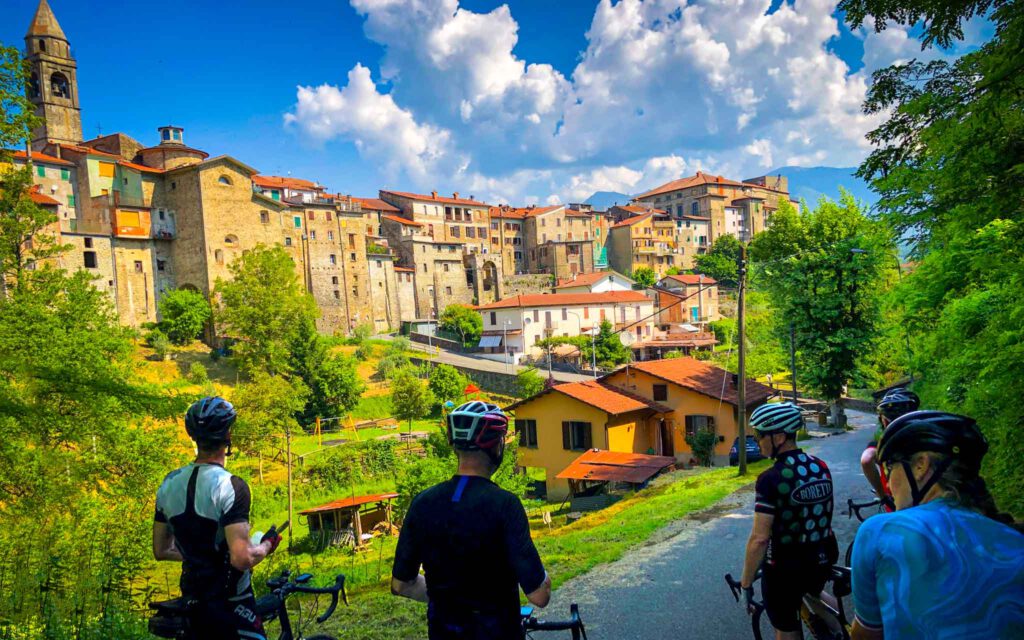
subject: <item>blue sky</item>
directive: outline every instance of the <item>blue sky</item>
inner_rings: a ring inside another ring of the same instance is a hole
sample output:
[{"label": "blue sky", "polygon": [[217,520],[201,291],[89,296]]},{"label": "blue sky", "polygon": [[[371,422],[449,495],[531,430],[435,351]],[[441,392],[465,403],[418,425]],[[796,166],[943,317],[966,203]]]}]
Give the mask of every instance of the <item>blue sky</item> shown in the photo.
[{"label": "blue sky", "polygon": [[[577,199],[599,189],[633,192],[699,169],[724,172],[740,179],[785,164],[848,166],[864,156],[863,135],[874,123],[858,113],[870,70],[921,52],[911,33],[892,28],[880,35],[850,32],[835,15],[833,2],[821,0],[750,0],[715,7],[670,0],[577,1],[519,0],[407,0],[293,0],[286,5],[269,0],[155,3],[112,0],[102,3],[50,0],[78,61],[84,135],[122,131],[146,143],[156,143],[156,126],[171,123],[186,127],[186,142],[214,154],[228,153],[266,173],[318,179],[335,191],[370,196],[382,187],[469,193],[494,201],[535,202]],[[37,0],[5,0],[0,42],[21,46]],[[984,36],[983,25],[969,31],[969,39]]]}]

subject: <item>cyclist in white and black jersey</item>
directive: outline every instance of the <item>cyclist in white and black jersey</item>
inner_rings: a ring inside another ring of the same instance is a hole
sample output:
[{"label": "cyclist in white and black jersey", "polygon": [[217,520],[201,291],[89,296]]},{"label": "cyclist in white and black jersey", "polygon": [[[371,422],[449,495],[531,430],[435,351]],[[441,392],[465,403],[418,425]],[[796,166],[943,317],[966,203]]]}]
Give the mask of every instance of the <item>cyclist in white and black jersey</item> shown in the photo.
[{"label": "cyclist in white and black jersey", "polygon": [[183,596],[193,601],[190,626],[193,638],[265,640],[262,624],[255,612],[255,600],[250,581],[250,570],[276,549],[281,539],[279,533],[266,536],[257,544],[251,544],[249,523],[250,493],[245,481],[224,469],[225,458],[230,452],[230,431],[237,414],[230,403],[220,397],[207,397],[194,403],[188,410],[185,420],[187,433],[196,442],[198,454],[194,462],[167,475],[157,493],[153,533],[153,551],[156,559],[182,562],[181,591]]}]

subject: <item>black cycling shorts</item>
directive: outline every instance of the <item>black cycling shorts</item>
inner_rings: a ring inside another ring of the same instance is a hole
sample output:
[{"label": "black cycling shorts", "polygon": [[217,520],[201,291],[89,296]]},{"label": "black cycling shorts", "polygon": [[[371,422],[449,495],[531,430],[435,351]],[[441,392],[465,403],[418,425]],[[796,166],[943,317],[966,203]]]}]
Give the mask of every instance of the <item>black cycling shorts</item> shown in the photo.
[{"label": "black cycling shorts", "polygon": [[819,595],[827,581],[830,570],[830,566],[807,563],[798,565],[765,565],[761,581],[761,590],[765,610],[773,627],[778,631],[789,632],[797,631],[800,627],[799,615],[802,599],[805,594]]},{"label": "black cycling shorts", "polygon": [[238,600],[212,600],[200,601],[190,616],[190,638],[197,640],[267,640],[260,617],[256,613],[255,597],[251,594]]},{"label": "black cycling shorts", "polygon": [[427,615],[429,640],[522,640],[523,636],[521,619],[511,616],[500,617],[479,612],[457,612],[450,610],[443,611],[432,602],[429,602]]}]

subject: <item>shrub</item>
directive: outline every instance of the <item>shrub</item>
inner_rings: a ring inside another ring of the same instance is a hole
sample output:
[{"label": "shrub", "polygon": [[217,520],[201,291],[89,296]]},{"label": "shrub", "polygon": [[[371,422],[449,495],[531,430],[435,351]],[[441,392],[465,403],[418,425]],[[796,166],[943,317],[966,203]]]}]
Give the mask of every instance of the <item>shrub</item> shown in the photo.
[{"label": "shrub", "polygon": [[365,361],[372,357],[374,352],[373,345],[365,341],[360,343],[354,353],[355,358],[360,361]]},{"label": "shrub", "polygon": [[374,328],[372,324],[367,323],[363,323],[353,327],[351,338],[355,344],[361,344],[372,336],[374,332]]},{"label": "shrub", "polygon": [[534,367],[529,367],[524,369],[517,374],[517,384],[521,398],[526,398],[531,397],[541,392],[544,388],[544,380]]},{"label": "shrub", "polygon": [[158,360],[162,360],[166,359],[170,352],[170,342],[167,336],[158,330],[155,330],[147,336],[147,344],[154,350],[154,354]]},{"label": "shrub", "polygon": [[162,319],[160,326],[174,344],[183,345],[194,341],[211,315],[210,305],[204,296],[197,291],[186,289],[175,289],[165,293],[160,301],[159,306]]},{"label": "shrub", "polygon": [[694,455],[702,466],[711,466],[714,454],[714,448],[718,438],[715,433],[708,431],[701,431],[692,436],[686,437],[685,441],[690,447]]},{"label": "shrub", "polygon": [[663,359],[674,359],[683,357],[685,355],[679,350],[673,350],[665,353],[664,352]]},{"label": "shrub", "polygon": [[210,381],[206,367],[201,362],[193,362],[189,368],[187,379],[192,383],[198,385],[204,385]]},{"label": "shrub", "polygon": [[442,404],[447,401],[457,402],[461,397],[466,385],[467,378],[453,366],[445,364],[440,364],[429,373],[429,381],[428,386],[437,404]]}]

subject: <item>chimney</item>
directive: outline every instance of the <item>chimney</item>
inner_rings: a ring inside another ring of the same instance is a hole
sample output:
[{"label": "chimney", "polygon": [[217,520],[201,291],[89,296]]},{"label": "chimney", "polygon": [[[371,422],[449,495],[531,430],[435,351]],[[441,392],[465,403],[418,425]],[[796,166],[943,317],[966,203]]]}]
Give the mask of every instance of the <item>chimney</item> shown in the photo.
[{"label": "chimney", "polygon": [[455,199],[459,199],[459,193],[457,192],[453,192],[453,198]]},{"label": "chimney", "polygon": [[469,200],[475,200],[474,195],[471,194],[469,197]]},{"label": "chimney", "polygon": [[432,198],[436,200],[438,195],[436,190],[431,192]]}]

